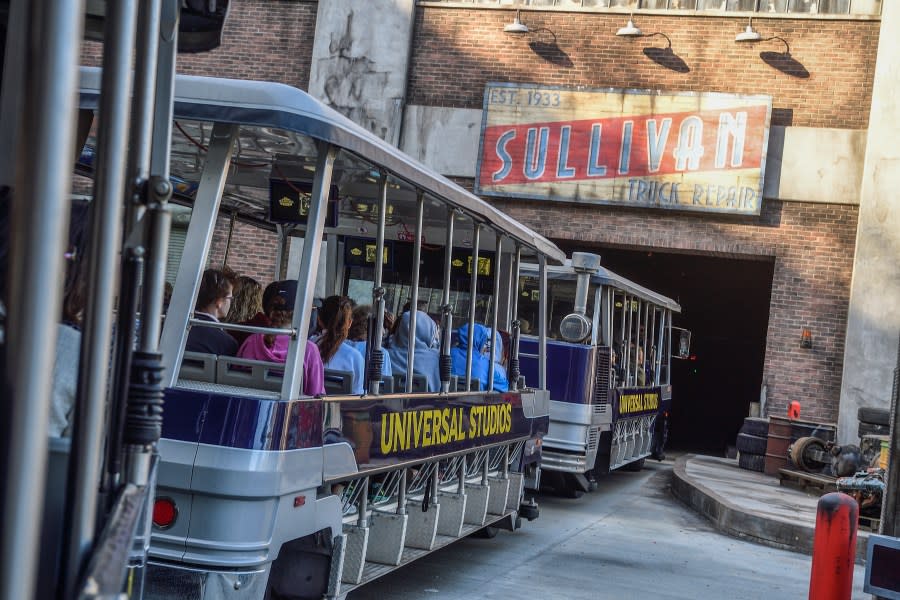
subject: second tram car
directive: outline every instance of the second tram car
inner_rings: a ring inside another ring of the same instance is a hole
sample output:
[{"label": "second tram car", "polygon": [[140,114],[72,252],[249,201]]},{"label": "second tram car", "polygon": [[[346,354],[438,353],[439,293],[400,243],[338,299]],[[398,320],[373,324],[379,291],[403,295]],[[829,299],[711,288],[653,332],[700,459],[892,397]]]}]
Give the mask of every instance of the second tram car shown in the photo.
[{"label": "second tram car", "polygon": [[680,312],[680,304],[601,267],[600,256],[576,251],[564,266],[548,268],[547,300],[539,288],[539,274],[536,266],[523,265],[517,291],[520,322],[523,329],[519,354],[526,382],[537,378],[540,353],[537,337],[526,334],[529,319],[539,319],[544,299],[547,323],[547,384],[550,394],[550,429],[544,440],[542,468],[546,482],[566,495],[577,496],[594,487],[597,476],[619,468],[640,469],[646,457],[662,457],[672,399],[671,367],[673,330],[678,336],[675,357],[687,357],[690,333],[672,326],[673,315]]}]

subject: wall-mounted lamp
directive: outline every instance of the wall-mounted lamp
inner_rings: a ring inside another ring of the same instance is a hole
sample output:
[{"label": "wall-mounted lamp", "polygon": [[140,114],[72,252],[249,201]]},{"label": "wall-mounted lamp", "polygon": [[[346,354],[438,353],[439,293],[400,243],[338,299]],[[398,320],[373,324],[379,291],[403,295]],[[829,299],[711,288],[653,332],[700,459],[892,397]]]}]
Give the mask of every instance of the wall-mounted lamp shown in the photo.
[{"label": "wall-mounted lamp", "polygon": [[754,30],[752,26],[752,17],[749,17],[746,29],[735,37],[735,42],[755,42],[762,41],[762,37],[761,34]]},{"label": "wall-mounted lamp", "polygon": [[633,22],[633,14],[631,14],[626,25],[618,30],[616,33],[617,36],[630,37],[639,37],[643,35],[642,30],[636,26]]},{"label": "wall-mounted lamp", "polygon": [[504,32],[508,33],[519,34],[529,33],[529,28],[525,24],[520,21],[520,12],[517,8],[515,16],[514,21],[504,26]]},{"label": "wall-mounted lamp", "polygon": [[812,343],[811,332],[808,328],[804,328],[801,334],[800,347],[804,349],[812,349]]}]

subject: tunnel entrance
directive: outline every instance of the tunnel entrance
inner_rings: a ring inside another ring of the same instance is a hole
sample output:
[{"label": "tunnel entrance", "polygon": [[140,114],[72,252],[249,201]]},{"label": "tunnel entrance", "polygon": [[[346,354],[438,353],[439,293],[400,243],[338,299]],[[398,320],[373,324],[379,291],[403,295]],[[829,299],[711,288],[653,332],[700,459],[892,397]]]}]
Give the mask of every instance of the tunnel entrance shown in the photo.
[{"label": "tunnel entrance", "polygon": [[600,254],[602,265],[644,286],[678,301],[683,313],[674,317],[674,325],[688,329],[692,332],[690,360],[672,360],[673,401],[668,448],[672,449],[723,455],[728,445],[733,445],[742,421],[749,413],[749,404],[760,399],[774,262],[770,260],[751,260],[659,252],[652,250],[636,251],[556,241],[569,256],[574,250]]}]

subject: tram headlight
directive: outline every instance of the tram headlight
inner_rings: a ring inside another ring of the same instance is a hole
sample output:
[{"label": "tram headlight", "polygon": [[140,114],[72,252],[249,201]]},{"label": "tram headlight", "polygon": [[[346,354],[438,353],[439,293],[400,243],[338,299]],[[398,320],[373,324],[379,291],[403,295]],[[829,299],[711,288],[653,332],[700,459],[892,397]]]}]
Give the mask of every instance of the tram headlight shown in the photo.
[{"label": "tram headlight", "polygon": [[154,504],[152,520],[155,527],[162,529],[167,529],[173,525],[177,518],[178,512],[176,504],[171,498],[165,497],[160,497],[155,500]]},{"label": "tram headlight", "polygon": [[562,319],[559,326],[559,331],[562,338],[569,342],[579,342],[585,339],[591,333],[591,323],[584,315],[577,313],[571,313]]}]

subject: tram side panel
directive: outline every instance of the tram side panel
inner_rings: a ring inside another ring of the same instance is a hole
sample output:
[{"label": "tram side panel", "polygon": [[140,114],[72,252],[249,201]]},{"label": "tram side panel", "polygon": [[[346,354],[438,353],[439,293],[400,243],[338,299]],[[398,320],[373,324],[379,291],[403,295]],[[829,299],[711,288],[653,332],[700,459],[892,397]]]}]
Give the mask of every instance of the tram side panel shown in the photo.
[{"label": "tram side panel", "polygon": [[[548,434],[544,439],[541,469],[575,475],[600,474],[634,463],[652,454],[658,427],[657,421],[668,413],[672,395],[660,387],[611,388],[610,351],[608,347],[547,340],[547,383],[550,396],[550,422]],[[524,336],[521,341],[520,360],[522,373],[528,382],[538,380],[538,339]]]}]

